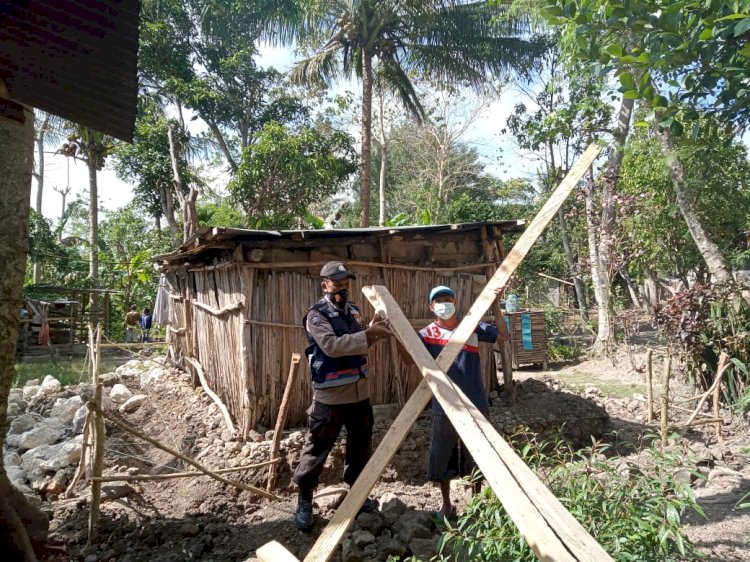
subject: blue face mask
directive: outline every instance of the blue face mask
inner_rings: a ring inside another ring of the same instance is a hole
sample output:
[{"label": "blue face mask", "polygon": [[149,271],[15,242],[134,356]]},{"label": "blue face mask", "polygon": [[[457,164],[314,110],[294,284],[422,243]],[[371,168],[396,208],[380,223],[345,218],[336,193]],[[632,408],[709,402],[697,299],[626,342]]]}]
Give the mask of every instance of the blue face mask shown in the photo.
[{"label": "blue face mask", "polygon": [[451,302],[444,302],[440,303],[435,303],[433,306],[433,311],[435,315],[439,318],[443,320],[447,320],[454,316],[455,312],[455,304]]}]

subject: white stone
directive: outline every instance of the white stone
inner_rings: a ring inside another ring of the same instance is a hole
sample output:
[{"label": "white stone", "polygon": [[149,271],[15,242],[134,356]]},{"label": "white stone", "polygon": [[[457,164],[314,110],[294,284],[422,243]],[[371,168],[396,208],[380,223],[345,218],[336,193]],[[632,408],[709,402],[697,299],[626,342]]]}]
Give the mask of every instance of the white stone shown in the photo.
[{"label": "white stone", "polygon": [[6,473],[12,485],[25,494],[33,494],[33,490],[28,486],[25,472],[18,466],[6,466]]},{"label": "white stone", "polygon": [[40,392],[44,394],[53,394],[60,391],[62,387],[60,382],[57,379],[50,375],[46,375],[42,383],[40,388]]},{"label": "white stone", "polygon": [[123,413],[130,413],[135,411],[141,407],[146,401],[148,397],[145,395],[135,395],[128,399],[125,403],[120,406],[119,410]]},{"label": "white stone", "polygon": [[88,412],[88,408],[85,404],[76,411],[73,417],[72,422],[73,426],[72,429],[75,434],[80,434],[83,432],[84,428],[85,419]]},{"label": "white stone", "polygon": [[12,388],[9,393],[8,400],[10,402],[18,402],[23,400],[23,390],[19,388]]},{"label": "white stone", "polygon": [[56,472],[79,461],[81,454],[82,435],[64,442],[53,445],[43,445],[27,451],[21,458],[21,467],[27,474],[30,480],[39,479],[46,473]]},{"label": "white stone", "polygon": [[10,417],[14,417],[18,415],[22,412],[22,410],[18,403],[14,402],[9,402],[7,408],[7,415],[10,419]]},{"label": "white stone", "polygon": [[24,388],[29,387],[35,386],[39,386],[41,384],[40,383],[39,379],[31,379],[25,382]]},{"label": "white stone", "polygon": [[21,434],[28,431],[41,423],[43,418],[36,414],[29,414],[31,413],[18,416],[12,421],[8,430],[8,435]]},{"label": "white stone", "polygon": [[116,403],[123,403],[133,396],[132,392],[123,384],[115,384],[109,394],[111,400]]},{"label": "white stone", "polygon": [[48,459],[39,465],[43,470],[53,472],[65,468],[78,462],[81,458],[82,442],[82,436],[77,436],[72,439],[65,442],[50,446],[48,453],[49,455]]},{"label": "white stone", "polygon": [[67,422],[72,422],[74,415],[83,405],[83,401],[81,397],[77,395],[72,396],[72,397],[65,399],[60,398],[55,401],[50,413],[50,417],[56,417],[64,420]]},{"label": "white stone", "polygon": [[6,450],[4,456],[4,464],[6,467],[11,466],[20,466],[21,462],[20,455],[15,451]]},{"label": "white stone", "polygon": [[158,367],[141,373],[140,380],[140,385],[142,389],[149,385],[157,382],[165,376],[167,375],[167,371],[162,368]]},{"label": "white stone", "polygon": [[144,370],[145,366],[141,360],[133,359],[120,366],[115,369],[115,373],[122,376],[133,376]]},{"label": "white stone", "polygon": [[36,396],[39,392],[41,387],[39,385],[35,385],[29,386],[28,385],[23,388],[23,398],[27,401]]},{"label": "white stone", "polygon": [[59,440],[62,435],[63,431],[54,425],[42,424],[20,435],[18,442],[18,448],[22,450],[27,450],[46,445],[50,445]]}]

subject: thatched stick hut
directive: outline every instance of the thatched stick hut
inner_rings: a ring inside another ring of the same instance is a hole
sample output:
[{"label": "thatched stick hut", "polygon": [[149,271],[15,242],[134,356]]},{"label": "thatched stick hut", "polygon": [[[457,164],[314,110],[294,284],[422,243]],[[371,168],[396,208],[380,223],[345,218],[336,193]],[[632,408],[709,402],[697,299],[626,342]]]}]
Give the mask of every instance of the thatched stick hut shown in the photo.
[{"label": "thatched stick hut", "polygon": [[[471,304],[484,286],[487,262],[497,266],[503,257],[502,234],[520,229],[523,221],[514,221],[411,227],[298,231],[262,231],[222,228],[202,228],[176,252],[155,257],[166,277],[170,303],[168,338],[173,359],[195,369],[185,358],[199,362],[207,385],[224,402],[243,438],[259,424],[271,426],[280,406],[291,353],[304,351],[306,344],[301,322],[310,305],[320,298],[319,272],[322,265],[332,259],[344,260],[357,275],[350,290],[353,299],[360,304],[367,322],[374,313],[359,295],[362,285],[386,284],[416,329],[431,321],[427,297],[430,287],[446,283],[455,289],[460,302]],[[373,404],[404,403],[421,379],[416,368],[409,369],[402,363],[394,343],[372,347],[369,360]],[[289,424],[302,423],[312,393],[306,364],[302,366],[300,387],[289,403]],[[486,381],[494,386],[496,374],[491,348],[483,346]],[[482,229],[496,249],[489,262],[483,257]]]}]

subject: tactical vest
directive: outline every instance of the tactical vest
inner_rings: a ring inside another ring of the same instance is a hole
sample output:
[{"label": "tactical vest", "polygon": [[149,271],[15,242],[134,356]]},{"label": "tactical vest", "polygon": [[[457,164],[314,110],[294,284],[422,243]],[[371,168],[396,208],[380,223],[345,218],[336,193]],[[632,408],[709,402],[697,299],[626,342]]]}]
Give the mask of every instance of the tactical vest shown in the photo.
[{"label": "tactical vest", "polygon": [[[355,383],[362,377],[366,377],[368,373],[367,359],[361,355],[345,356],[334,358],[325,355],[306,328],[307,324],[307,314],[303,319],[303,324],[308,343],[305,353],[309,363],[313,387],[317,389],[331,388]],[[340,310],[323,298],[309,309],[315,310],[329,322],[333,329],[336,337],[360,332],[362,329],[352,313],[351,309],[359,313],[359,309],[351,303],[347,303],[344,310]]]}]

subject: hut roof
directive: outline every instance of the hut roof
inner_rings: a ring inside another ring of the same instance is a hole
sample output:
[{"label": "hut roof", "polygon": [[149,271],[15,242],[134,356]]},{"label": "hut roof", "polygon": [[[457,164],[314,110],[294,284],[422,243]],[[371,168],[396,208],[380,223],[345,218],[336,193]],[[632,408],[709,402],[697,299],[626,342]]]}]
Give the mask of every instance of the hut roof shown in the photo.
[{"label": "hut roof", "polygon": [[468,223],[413,226],[307,230],[258,230],[217,227],[202,227],[175,252],[154,256],[153,261],[176,265],[181,262],[198,258],[216,251],[231,249],[244,242],[251,246],[265,248],[277,246],[294,247],[312,247],[329,244],[333,242],[344,244],[357,241],[361,242],[374,241],[380,238],[390,238],[399,237],[405,241],[438,238],[447,234],[465,233],[469,234],[483,228],[495,228],[503,232],[521,231],[526,221],[519,219],[510,220]]},{"label": "hut roof", "polygon": [[0,9],[0,69],[11,99],[33,106],[127,141],[132,139],[137,100],[137,59],[140,0],[110,0],[106,2],[90,0],[70,0],[66,2],[51,0],[29,0],[25,2],[2,2]]}]

